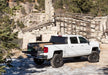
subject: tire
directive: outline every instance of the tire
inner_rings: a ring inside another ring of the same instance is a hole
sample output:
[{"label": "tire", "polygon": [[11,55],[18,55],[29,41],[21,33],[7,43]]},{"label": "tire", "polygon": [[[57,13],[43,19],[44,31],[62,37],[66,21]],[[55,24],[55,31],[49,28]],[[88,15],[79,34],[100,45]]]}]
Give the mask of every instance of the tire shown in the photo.
[{"label": "tire", "polygon": [[92,52],[88,57],[88,61],[91,62],[99,62],[99,59],[100,57],[98,52]]},{"label": "tire", "polygon": [[51,65],[52,67],[57,68],[63,66],[64,62],[63,64],[63,59],[61,54],[54,54],[53,58],[51,60]]},{"label": "tire", "polygon": [[44,63],[44,59],[41,59],[33,58],[34,62],[38,65],[42,65]]}]

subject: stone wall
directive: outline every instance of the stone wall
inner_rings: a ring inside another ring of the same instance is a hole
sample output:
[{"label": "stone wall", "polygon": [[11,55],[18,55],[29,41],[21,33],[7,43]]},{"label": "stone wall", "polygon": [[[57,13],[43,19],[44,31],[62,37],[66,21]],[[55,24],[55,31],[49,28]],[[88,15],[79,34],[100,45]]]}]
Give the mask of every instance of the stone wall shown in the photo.
[{"label": "stone wall", "polygon": [[[106,33],[107,29],[108,16],[105,16],[101,17],[97,17],[92,20],[95,21],[96,21],[100,23],[100,26],[96,26],[98,27],[98,31],[97,32],[99,34],[94,34],[96,35],[95,38],[97,36],[98,39],[102,41],[100,42],[104,44],[107,43],[108,43],[108,33]],[[96,33],[96,32],[95,30],[94,33]]]},{"label": "stone wall", "polygon": [[57,35],[57,33],[58,33],[60,28],[58,27],[60,26],[56,26],[52,23],[51,25],[44,27],[40,28],[42,29],[33,30],[30,32],[26,32],[22,33],[24,32],[19,32],[19,36],[17,37],[22,38],[23,38],[23,44],[22,48],[25,49],[27,48],[27,44],[30,43],[36,42],[40,42],[41,41],[36,41],[37,37],[40,37],[38,36],[42,35],[42,39],[41,42],[48,42],[50,39],[51,35]]},{"label": "stone wall", "polygon": [[[65,25],[68,27],[64,30],[66,31],[65,33],[63,28],[60,27],[64,25],[65,24],[62,22],[56,22],[56,27],[54,23],[51,24],[47,26],[44,26],[40,29],[36,29],[35,31],[35,29],[31,31],[22,33],[22,35],[20,32],[20,37],[24,38],[23,39],[23,49],[27,48],[27,44],[30,43],[35,42],[39,42],[35,40],[37,39],[36,38],[40,36],[41,35],[42,35],[42,39],[41,42],[48,42],[50,39],[51,35],[57,35],[57,34],[61,35],[68,34],[85,35],[89,36],[90,35],[86,33],[86,30],[88,30],[86,27],[86,23],[84,23],[82,22],[79,26],[77,25],[73,25],[73,27],[77,29],[76,32],[73,28],[73,31],[71,28],[71,20],[70,23],[66,23]],[[108,43],[108,39],[106,37],[102,37],[106,35],[103,35],[103,31],[104,29],[101,30],[102,27],[106,25],[106,23],[105,25],[107,17],[105,20],[105,17],[102,17],[101,20],[99,18],[94,18],[96,19],[91,22],[96,21],[94,22],[98,21],[97,22],[100,20],[100,26],[96,26],[95,24],[91,24],[91,28],[92,26],[93,28],[91,31],[91,32],[90,36],[95,37],[90,39],[90,40],[94,40],[99,42],[102,43],[103,42],[104,43]],[[74,21],[76,22],[78,22],[78,20]],[[78,23],[74,23],[74,22],[72,24],[76,24]],[[83,30],[83,32],[80,31]],[[102,25],[101,23],[102,21]],[[107,36],[108,38],[108,35]]]},{"label": "stone wall", "polygon": [[106,16],[102,16],[104,17],[97,17],[92,20],[95,21],[100,22],[100,31],[102,31],[102,32],[106,30],[106,25],[107,19],[108,17]]}]

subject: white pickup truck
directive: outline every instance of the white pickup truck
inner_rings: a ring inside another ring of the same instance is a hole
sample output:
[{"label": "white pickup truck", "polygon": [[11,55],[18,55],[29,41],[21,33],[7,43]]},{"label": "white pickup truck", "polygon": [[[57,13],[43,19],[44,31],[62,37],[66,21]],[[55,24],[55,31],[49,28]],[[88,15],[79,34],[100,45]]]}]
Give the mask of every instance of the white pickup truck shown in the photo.
[{"label": "white pickup truck", "polygon": [[[45,61],[43,60],[50,60],[52,67],[58,68],[59,67],[63,66],[63,58],[74,57],[86,56],[88,57],[88,61],[91,62],[99,62],[99,56],[100,52],[99,43],[94,41],[90,42],[86,39],[80,35],[65,35],[59,36],[59,35],[57,36],[52,36],[50,40],[50,42],[42,42],[30,43],[28,44],[28,48],[29,54],[31,51],[31,55],[34,56],[34,61],[35,63],[40,65],[41,64]],[[32,49],[32,50],[29,49],[33,48]]]}]

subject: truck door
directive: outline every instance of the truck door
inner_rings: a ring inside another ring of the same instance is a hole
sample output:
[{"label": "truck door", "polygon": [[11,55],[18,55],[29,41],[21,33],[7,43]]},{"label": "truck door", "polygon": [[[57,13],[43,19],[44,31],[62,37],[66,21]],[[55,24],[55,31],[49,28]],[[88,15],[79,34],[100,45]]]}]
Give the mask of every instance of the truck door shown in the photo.
[{"label": "truck door", "polygon": [[80,50],[79,44],[78,41],[78,37],[70,37],[69,52],[69,54],[68,52],[69,56],[74,57],[75,56],[79,56],[80,54],[79,50]]},{"label": "truck door", "polygon": [[80,51],[81,55],[87,55],[91,53],[90,48],[91,50],[90,44],[89,46],[88,40],[87,40],[83,37],[78,37],[79,39],[80,44],[79,42]]}]

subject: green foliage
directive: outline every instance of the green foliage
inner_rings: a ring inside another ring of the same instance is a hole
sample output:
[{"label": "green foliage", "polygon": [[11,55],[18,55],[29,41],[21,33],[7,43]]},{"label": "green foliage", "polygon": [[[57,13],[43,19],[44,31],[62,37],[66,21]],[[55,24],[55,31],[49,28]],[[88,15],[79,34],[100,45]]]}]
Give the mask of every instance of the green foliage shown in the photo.
[{"label": "green foliage", "polygon": [[25,15],[27,14],[24,7],[21,8],[21,13]]},{"label": "green foliage", "polygon": [[92,8],[92,2],[89,0],[74,0],[73,2],[75,3],[77,8],[79,8],[81,14],[82,13],[86,13],[90,12],[90,8]]},{"label": "green foliage", "polygon": [[23,6],[17,5],[19,6],[15,6],[11,9],[14,10],[21,10],[19,9]]},{"label": "green foliage", "polygon": [[40,6],[34,7],[39,9],[37,10],[45,10],[45,0],[38,0],[39,5]]},{"label": "green foliage", "polygon": [[[3,61],[3,57],[6,55],[7,57],[9,53],[8,53],[10,50],[11,49],[18,47],[17,45],[18,44],[13,41],[16,39],[17,39],[17,33],[13,33],[14,26],[15,24],[14,20],[12,20],[9,18],[9,14],[13,13],[12,9],[10,9],[7,5],[7,0],[0,0],[0,62]],[[4,67],[4,66],[0,66],[0,73],[5,71],[3,69]],[[6,50],[6,54],[5,52]]]},{"label": "green foliage", "polygon": [[1,73],[5,72],[4,68],[6,67],[4,66],[0,66],[0,75],[1,75]]},{"label": "green foliage", "polygon": [[37,5],[36,4],[34,8],[38,10],[40,10],[39,6]]},{"label": "green foliage", "polygon": [[0,0],[0,13],[6,13],[12,15],[14,15],[14,10],[18,10],[22,7],[19,5],[12,8],[9,8],[7,4],[7,0]]},{"label": "green foliage", "polygon": [[[35,5],[35,7],[34,8],[40,11],[43,10],[45,10],[45,0],[38,0],[39,5]],[[19,5],[20,2],[25,2],[23,3],[27,2],[32,3],[36,1],[34,0],[16,0],[16,3]],[[23,12],[23,9],[22,10]]]},{"label": "green foliage", "polygon": [[[56,1],[55,1],[54,5],[56,9],[61,8],[70,12],[77,13],[86,13],[90,12],[90,8],[92,7],[92,1],[88,0],[58,0]],[[64,7],[66,8],[63,8]]]},{"label": "green foliage", "polygon": [[77,13],[86,13],[84,14],[90,13],[94,15],[108,15],[108,0],[55,0],[54,3],[55,10],[56,9],[60,9],[60,7],[63,11],[64,10],[68,12]]},{"label": "green foliage", "polygon": [[62,8],[63,10],[63,4],[67,2],[67,0],[63,3],[63,1],[62,0],[59,0],[55,1],[54,5],[55,3],[54,7],[55,5],[55,9]]},{"label": "green foliage", "polygon": [[0,12],[2,12],[3,14],[3,12],[7,6],[6,0],[0,0]]},{"label": "green foliage", "polygon": [[32,11],[32,13],[40,13],[40,11]]},{"label": "green foliage", "polygon": [[17,21],[17,23],[18,27],[23,28],[25,27],[22,21],[20,22],[21,21]]},{"label": "green foliage", "polygon": [[19,2],[30,2],[30,3],[34,1],[32,0],[16,0],[17,4],[19,4]]},{"label": "green foliage", "polygon": [[93,10],[97,11],[97,15],[101,15],[99,16],[104,15],[108,15],[108,0],[96,0],[95,4],[94,2],[96,9]]},{"label": "green foliage", "polygon": [[12,31],[14,23],[13,24],[12,20],[10,20],[8,16],[5,15],[1,17],[3,19],[0,19],[0,44],[1,42],[0,47],[1,48],[8,50],[13,48],[17,46],[14,42],[13,44],[13,40],[16,39],[17,39],[17,33],[13,33],[13,29]]},{"label": "green foliage", "polygon": [[31,0],[25,0],[31,3],[33,1]]}]

